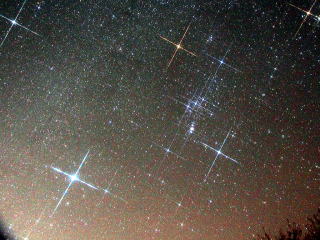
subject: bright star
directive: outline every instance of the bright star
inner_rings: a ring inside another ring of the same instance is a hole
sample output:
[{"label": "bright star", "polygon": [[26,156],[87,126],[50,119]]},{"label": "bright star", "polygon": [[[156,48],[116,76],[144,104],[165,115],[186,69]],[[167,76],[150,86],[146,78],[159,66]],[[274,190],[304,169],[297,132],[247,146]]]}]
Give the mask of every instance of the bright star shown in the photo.
[{"label": "bright star", "polygon": [[11,25],[7,31],[5,35],[5,36],[0,44],[0,46],[1,48],[7,38],[13,27],[13,26],[17,26],[16,25],[34,34],[39,36],[39,34],[22,25],[17,22],[17,20],[27,0],[25,0],[22,5],[18,12],[18,13],[15,18],[16,19],[12,19],[14,20],[8,18],[3,15],[0,14],[0,17],[6,19],[6,20],[11,22]]},{"label": "bright star", "polygon": [[289,5],[305,13],[306,14],[301,23],[294,36],[295,39],[303,25],[306,21],[309,16],[313,16],[314,18],[319,19],[320,17],[320,16],[319,16],[312,14],[312,10],[315,5],[317,1],[318,0],[315,0],[308,11],[305,10],[301,8],[289,3]]},{"label": "bright star", "polygon": [[182,38],[180,40],[178,44],[175,43],[164,37],[160,35],[160,39],[161,38],[166,41],[170,43],[176,47],[176,48],[167,66],[168,67],[170,66],[179,49],[180,49],[190,54],[191,55],[196,56],[196,54],[192,52],[187,50],[182,46],[182,42],[184,39],[188,30],[189,30],[190,24],[189,24],[184,33]]},{"label": "bright star", "polygon": [[71,175],[70,178],[72,182],[75,181],[79,180],[78,179],[77,175],[73,174],[75,175]]},{"label": "bright star", "polygon": [[70,181],[69,184],[62,195],[55,208],[54,209],[53,213],[51,215],[52,217],[60,205],[62,201],[68,192],[74,181],[77,181],[88,186],[89,187],[93,189],[98,190],[98,188],[78,178],[78,174],[83,165],[89,154],[90,150],[88,150],[88,151],[84,157],[75,174],[71,175],[59,169],[60,168],[51,167],[53,170],[66,176],[69,177]]},{"label": "bright star", "polygon": [[238,164],[240,163],[236,160],[226,155],[222,152],[222,150],[225,144],[231,133],[231,129],[230,129],[223,142],[219,150],[217,150],[214,148],[204,143],[200,143],[206,148],[210,148],[208,149],[215,151],[217,153],[214,160],[213,161],[210,167],[208,172],[205,177],[204,182],[206,182],[208,177],[211,172],[212,169],[215,164],[216,161],[220,155],[221,155],[226,158]]}]

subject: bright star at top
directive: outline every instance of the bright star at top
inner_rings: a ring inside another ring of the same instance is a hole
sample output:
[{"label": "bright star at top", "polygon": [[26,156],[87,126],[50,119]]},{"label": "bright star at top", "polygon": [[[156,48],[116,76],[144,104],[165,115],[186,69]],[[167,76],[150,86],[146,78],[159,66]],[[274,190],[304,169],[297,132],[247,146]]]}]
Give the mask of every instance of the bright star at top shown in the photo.
[{"label": "bright star at top", "polygon": [[305,10],[301,8],[289,3],[289,5],[305,13],[305,17],[304,17],[302,22],[301,23],[294,36],[294,38],[296,37],[300,30],[303,25],[306,21],[309,16],[313,16],[316,19],[320,19],[320,16],[314,15],[312,12],[312,10],[315,5],[317,1],[318,0],[315,0],[308,11]]},{"label": "bright star at top", "polygon": [[182,41],[183,41],[185,37],[187,32],[188,32],[190,25],[191,24],[189,24],[184,33],[182,38],[180,40],[178,44],[175,43],[164,37],[160,35],[161,38],[166,41],[170,43],[176,47],[176,48],[167,66],[168,67],[170,66],[179,49],[180,49],[190,54],[191,55],[195,56],[197,55],[190,51],[189,51],[182,46]]},{"label": "bright star at top", "polygon": [[14,26],[16,25],[34,34],[39,36],[39,34],[22,25],[17,22],[17,20],[27,1],[28,0],[24,0],[24,1],[16,16],[13,20],[1,14],[0,13],[0,17],[12,23],[11,24],[11,25],[7,31],[5,35],[0,44],[0,46],[1,48],[7,38],[13,27]]}]

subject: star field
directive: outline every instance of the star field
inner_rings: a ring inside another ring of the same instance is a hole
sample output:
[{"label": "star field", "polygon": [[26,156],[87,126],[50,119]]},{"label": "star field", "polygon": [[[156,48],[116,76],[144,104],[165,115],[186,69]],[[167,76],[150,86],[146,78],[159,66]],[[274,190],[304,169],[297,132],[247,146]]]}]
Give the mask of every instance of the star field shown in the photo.
[{"label": "star field", "polygon": [[227,0],[179,1],[167,0],[145,1],[134,0],[118,1],[98,1],[5,0],[0,2],[0,144],[0,215],[9,232],[18,239],[95,239],[118,240],[152,239],[173,240],[253,239],[263,228],[273,231],[285,225],[287,218],[301,223],[319,207],[320,179],[320,125],[319,38],[320,2],[316,0],[300,1],[255,1]]}]

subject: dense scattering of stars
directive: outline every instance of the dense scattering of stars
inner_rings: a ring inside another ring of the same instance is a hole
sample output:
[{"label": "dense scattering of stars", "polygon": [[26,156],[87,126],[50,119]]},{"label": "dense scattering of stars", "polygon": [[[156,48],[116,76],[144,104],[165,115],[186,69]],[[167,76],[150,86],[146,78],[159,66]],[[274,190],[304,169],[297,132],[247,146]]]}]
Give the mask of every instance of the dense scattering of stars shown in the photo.
[{"label": "dense scattering of stars", "polygon": [[18,239],[104,239],[108,240],[169,239],[197,240],[208,239],[251,239],[264,227],[273,230],[283,226],[286,218],[301,222],[319,206],[320,180],[319,144],[320,126],[320,63],[319,50],[320,2],[316,0],[300,1],[251,1],[229,0],[178,1],[168,0],[143,1],[137,0],[113,1],[100,1],[5,0],[0,2],[0,187],[0,213],[7,230]]}]

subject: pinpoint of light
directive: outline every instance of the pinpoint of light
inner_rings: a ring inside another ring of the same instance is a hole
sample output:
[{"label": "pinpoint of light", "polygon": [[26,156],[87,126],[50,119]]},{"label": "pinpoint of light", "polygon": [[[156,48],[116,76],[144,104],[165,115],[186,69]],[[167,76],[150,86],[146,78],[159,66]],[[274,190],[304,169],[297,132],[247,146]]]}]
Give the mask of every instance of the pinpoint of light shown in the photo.
[{"label": "pinpoint of light", "polygon": [[14,25],[18,24],[17,23],[15,20],[11,20],[11,23]]}]

